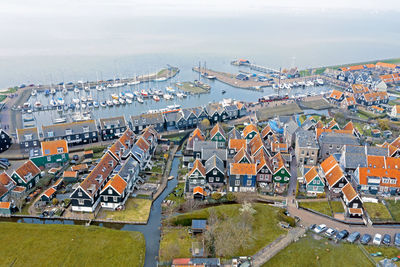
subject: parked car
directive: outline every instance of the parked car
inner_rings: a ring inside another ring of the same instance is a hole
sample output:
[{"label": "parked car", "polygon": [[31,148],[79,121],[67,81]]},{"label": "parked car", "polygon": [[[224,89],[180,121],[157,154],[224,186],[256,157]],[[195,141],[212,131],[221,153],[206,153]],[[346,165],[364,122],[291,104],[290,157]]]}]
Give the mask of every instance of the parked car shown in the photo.
[{"label": "parked car", "polygon": [[79,159],[79,155],[75,154],[76,155],[73,155],[72,159],[76,161],[80,160]]},{"label": "parked car", "polygon": [[394,236],[394,242],[395,246],[400,246],[400,233],[396,233]]},{"label": "parked car", "polygon": [[375,245],[380,245],[382,241],[382,235],[378,233],[374,236],[373,243]]},{"label": "parked car", "polygon": [[315,233],[319,234],[324,232],[327,228],[325,224],[320,224],[322,225],[318,225],[314,230]]},{"label": "parked car", "polygon": [[329,238],[334,236],[337,232],[338,231],[332,228],[329,228],[325,233],[326,236],[329,237]]},{"label": "parked car", "polygon": [[370,255],[374,257],[378,257],[382,256],[382,252],[377,252],[375,253],[371,253]]},{"label": "parked car", "polygon": [[336,239],[339,240],[345,239],[349,234],[350,233],[346,230],[344,230],[340,231],[336,236]]},{"label": "parked car", "polygon": [[360,233],[358,232],[354,232],[350,234],[347,239],[348,242],[353,243],[359,239],[360,237]]},{"label": "parked car", "polygon": [[309,230],[314,230],[316,228],[316,224],[313,224],[309,226]]},{"label": "parked car", "polygon": [[11,165],[8,159],[6,158],[0,158],[0,162],[6,165],[6,166],[10,166]]},{"label": "parked car", "polygon": [[360,240],[361,244],[365,245],[369,243],[371,241],[372,237],[372,236],[368,234],[364,234],[361,238]]},{"label": "parked car", "polygon": [[391,236],[389,234],[385,234],[383,237],[382,242],[384,245],[390,245],[391,243]]}]

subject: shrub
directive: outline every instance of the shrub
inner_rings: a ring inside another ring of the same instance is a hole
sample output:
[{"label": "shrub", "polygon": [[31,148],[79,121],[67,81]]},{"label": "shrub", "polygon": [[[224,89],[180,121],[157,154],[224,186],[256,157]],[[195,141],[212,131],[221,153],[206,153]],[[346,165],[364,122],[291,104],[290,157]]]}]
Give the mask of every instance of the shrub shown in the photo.
[{"label": "shrub", "polygon": [[231,202],[236,200],[236,196],[231,192],[229,192],[226,194],[226,198],[228,201],[232,201]]},{"label": "shrub", "polygon": [[220,200],[222,196],[220,193],[216,192],[214,192],[214,194],[213,192],[211,196],[212,198],[212,199],[216,200]]},{"label": "shrub", "polygon": [[57,198],[53,198],[52,200],[52,204],[55,205],[57,205],[59,202]]},{"label": "shrub", "polygon": [[295,227],[296,223],[295,224],[295,219],[284,214],[285,210],[284,209],[280,209],[278,212],[277,216],[278,220],[283,221],[287,223],[292,227]]}]

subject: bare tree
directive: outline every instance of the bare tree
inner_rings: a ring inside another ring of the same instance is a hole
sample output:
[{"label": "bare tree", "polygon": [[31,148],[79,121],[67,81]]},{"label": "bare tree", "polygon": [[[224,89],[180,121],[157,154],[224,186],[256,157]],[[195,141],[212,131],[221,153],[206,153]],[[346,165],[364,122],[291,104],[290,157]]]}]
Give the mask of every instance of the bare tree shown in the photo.
[{"label": "bare tree", "polygon": [[23,204],[24,206],[26,195],[26,191],[22,192],[16,193],[11,193],[10,196],[10,200],[13,204],[14,203],[15,206],[15,208],[16,206],[20,213],[22,209]]}]

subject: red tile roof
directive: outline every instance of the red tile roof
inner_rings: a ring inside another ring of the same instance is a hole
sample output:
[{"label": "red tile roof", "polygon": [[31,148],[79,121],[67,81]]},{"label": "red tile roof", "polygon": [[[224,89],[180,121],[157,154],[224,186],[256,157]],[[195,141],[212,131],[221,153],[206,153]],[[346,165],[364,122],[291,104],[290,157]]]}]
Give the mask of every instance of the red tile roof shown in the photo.
[{"label": "red tile roof", "polygon": [[235,149],[235,151],[239,151],[242,148],[247,149],[247,141],[244,139],[230,139],[228,143],[228,148],[231,149]]},{"label": "red tile roof", "polygon": [[370,168],[386,168],[386,164],[385,157],[383,156],[378,156],[368,155],[367,158],[367,166]]},{"label": "red tile roof", "polygon": [[121,195],[122,195],[127,185],[127,182],[122,178],[118,175],[116,175],[109,180],[101,191],[102,192],[103,192],[109,188],[107,187],[111,187],[114,189]]},{"label": "red tile roof", "polygon": [[236,162],[240,162],[240,160],[244,157],[245,157],[249,160],[247,161],[251,161],[251,158],[247,152],[244,148],[241,148],[236,154],[233,159],[235,163]]},{"label": "red tile roof", "polygon": [[225,136],[225,133],[221,125],[219,124],[221,123],[218,123],[211,129],[210,134],[210,138],[213,138],[218,132],[222,134],[221,135]]},{"label": "red tile roof", "polygon": [[314,166],[304,175],[305,181],[306,179],[307,184],[311,182],[314,178],[318,176],[317,168],[318,167]]},{"label": "red tile roof", "polygon": [[76,178],[78,174],[76,171],[64,171],[63,176],[64,177],[69,177]]},{"label": "red tile roof", "polygon": [[347,183],[342,189],[342,191],[345,197],[349,202],[353,200],[353,199],[359,195],[357,193],[351,184],[349,183]]},{"label": "red tile roof", "polygon": [[376,62],[376,66],[387,68],[391,68],[394,69],[398,66],[397,65],[389,63],[382,62],[378,62],[377,64]]},{"label": "red tile roof", "polygon": [[253,139],[249,142],[248,146],[250,147],[250,151],[251,155],[253,155],[261,149],[264,145],[264,144],[259,134],[256,134]]},{"label": "red tile roof", "polygon": [[329,97],[329,98],[333,99],[338,100],[343,96],[343,92],[339,91],[334,89]]},{"label": "red tile roof", "polygon": [[262,137],[265,138],[265,136],[271,132],[273,133],[273,132],[270,126],[268,124],[266,127],[265,126],[261,132]]},{"label": "red tile roof", "polygon": [[11,203],[12,202],[0,202],[0,209],[10,209]]},{"label": "red tile roof", "polygon": [[320,164],[322,169],[325,174],[331,170],[336,164],[337,166],[337,162],[336,159],[332,156],[334,155],[331,155]]},{"label": "red tile roof", "polygon": [[140,138],[136,141],[136,145],[144,151],[145,151],[145,152],[149,150],[150,146],[147,142],[143,137],[138,137]]},{"label": "red tile roof", "polygon": [[204,190],[202,187],[198,186],[193,189],[193,194],[197,194],[198,193],[204,196],[207,196],[207,192],[205,191]]},{"label": "red tile roof", "polygon": [[206,175],[206,171],[204,166],[201,162],[200,160],[196,159],[194,163],[193,167],[189,173],[188,172],[188,176],[190,176],[195,172],[193,171],[198,170],[201,174],[201,175],[205,177]]},{"label": "red tile roof", "polygon": [[48,197],[49,199],[56,191],[56,189],[52,187],[48,189],[44,192],[44,195]]},{"label": "red tile roof", "polygon": [[256,164],[250,163],[231,163],[230,168],[230,174],[233,175],[256,175]]},{"label": "red tile roof", "polygon": [[327,173],[325,175],[327,181],[330,186],[334,186],[344,175],[339,165],[334,165],[336,166]]},{"label": "red tile roof", "polygon": [[26,182],[25,176],[26,176],[30,173],[32,176],[33,177],[39,174],[40,173],[40,169],[30,160],[28,160],[14,172],[22,179]]},{"label": "red tile roof", "polygon": [[[68,145],[66,140],[62,139],[58,140],[50,141],[42,141],[41,143],[42,151],[42,155],[44,156],[55,155],[63,153],[68,153]],[[58,152],[58,149],[62,149],[62,152]]]},{"label": "red tile roof", "polygon": [[243,132],[243,137],[247,137],[247,135],[254,131],[254,132],[258,133],[258,129],[256,125],[252,124],[247,125],[245,128],[244,127],[242,134]]}]

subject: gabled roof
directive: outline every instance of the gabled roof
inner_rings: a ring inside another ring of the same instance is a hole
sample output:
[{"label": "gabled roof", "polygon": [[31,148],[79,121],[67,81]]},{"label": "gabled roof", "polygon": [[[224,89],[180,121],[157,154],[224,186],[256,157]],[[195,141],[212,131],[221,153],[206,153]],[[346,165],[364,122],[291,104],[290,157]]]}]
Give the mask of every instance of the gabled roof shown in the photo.
[{"label": "gabled roof", "polygon": [[235,161],[233,162],[238,162],[244,157],[246,157],[247,158],[249,162],[251,162],[251,158],[250,156],[244,148],[241,148],[236,154],[233,159]]},{"label": "gabled roof", "polygon": [[112,154],[117,160],[120,160],[122,155],[123,155],[123,149],[125,149],[125,147],[118,139],[108,150],[108,152]]},{"label": "gabled roof", "polygon": [[247,141],[244,139],[230,139],[228,143],[228,148],[231,149],[236,149],[234,150],[238,151],[242,148],[246,149],[247,151]]},{"label": "gabled roof", "polygon": [[200,160],[196,159],[194,163],[193,167],[189,173],[188,172],[188,176],[190,176],[197,170],[199,171],[201,175],[205,177],[206,175],[206,170],[204,166],[201,162]]},{"label": "gabled roof", "polygon": [[367,155],[367,166],[371,168],[386,168],[386,161],[384,156],[381,156]]},{"label": "gabled roof", "polygon": [[189,139],[188,141],[190,142],[192,140],[197,137],[198,139],[199,140],[204,141],[205,139],[205,137],[199,128],[197,128],[190,134]]},{"label": "gabled roof", "polygon": [[316,129],[322,129],[324,126],[321,120],[319,120],[316,124],[316,126],[315,124]]},{"label": "gabled roof", "polygon": [[365,93],[369,91],[369,89],[366,85],[360,84],[354,84],[350,87],[352,87],[352,90],[354,94],[360,94]]},{"label": "gabled roof", "polygon": [[101,129],[107,129],[111,128],[122,127],[126,126],[126,124],[125,117],[123,116],[115,116],[117,117],[103,118],[99,120],[100,122]]},{"label": "gabled roof", "polygon": [[270,158],[268,156],[264,150],[260,150],[255,156],[254,154],[254,163],[258,164],[257,165],[257,172],[259,172],[259,170],[265,166],[271,171],[271,173],[273,172],[273,168],[272,167]]},{"label": "gabled roof", "polygon": [[252,124],[250,124],[246,126],[243,130],[243,137],[245,137],[249,134],[254,131],[254,132],[258,133],[258,129],[256,125]]},{"label": "gabled roof", "polygon": [[[42,130],[44,138],[45,137],[59,137],[67,135],[67,130],[71,131],[68,135],[82,134],[81,133],[97,131],[97,128],[95,120],[83,120],[85,121],[70,122],[68,123],[54,124],[46,126],[42,126]],[[53,133],[50,136],[49,133]]]},{"label": "gabled roof", "polygon": [[29,128],[19,129],[16,130],[17,134],[18,141],[20,142],[25,141],[29,141],[25,137],[29,135],[30,139],[33,140],[37,140],[39,139],[39,135],[37,127],[33,127]]},{"label": "gabled roof", "polygon": [[342,191],[344,195],[348,202],[350,202],[359,195],[357,193],[351,184],[349,183],[347,183],[342,189]]},{"label": "gabled roof", "polygon": [[334,155],[331,155],[327,158],[320,164],[322,169],[325,174],[331,170],[334,166],[338,164],[336,160],[333,156]]},{"label": "gabled roof", "polygon": [[254,155],[258,150],[264,146],[264,144],[259,134],[256,134],[253,139],[249,142],[248,146],[250,147],[250,151],[251,155]]},{"label": "gabled roof", "polygon": [[334,89],[329,97],[329,98],[337,100],[341,100],[339,99],[343,96],[343,92],[339,91]]},{"label": "gabled roof", "polygon": [[49,198],[56,192],[56,189],[54,187],[50,187],[52,188],[47,189],[44,193],[45,196]]},{"label": "gabled roof", "polygon": [[0,174],[0,184],[5,185],[5,186],[11,183],[15,184],[15,183],[6,172],[4,172]]},{"label": "gabled roof", "polygon": [[25,183],[28,182],[25,177],[29,174],[33,175],[31,176],[33,177],[39,174],[40,173],[40,169],[30,160],[28,160],[16,170],[15,171],[15,172],[20,178],[24,180]]},{"label": "gabled roof", "polygon": [[[68,153],[68,145],[66,140],[62,139],[58,140],[50,141],[42,141],[41,143],[42,155],[45,156],[55,155],[64,153]],[[62,149],[62,152],[58,152],[58,149]]]},{"label": "gabled roof", "polygon": [[133,131],[129,128],[121,135],[121,137],[117,140],[120,140],[118,141],[126,147],[124,148],[129,148],[129,146],[133,145],[135,138],[136,137]]},{"label": "gabled roof", "polygon": [[211,129],[210,134],[210,138],[213,138],[218,132],[223,136],[225,136],[225,133],[221,125],[219,124],[221,123],[218,123]]},{"label": "gabled roof", "polygon": [[69,177],[76,178],[77,176],[77,172],[75,171],[64,171],[63,176],[64,177]]},{"label": "gabled roof", "polygon": [[219,169],[223,174],[224,172],[224,164],[222,160],[216,155],[215,154],[205,162],[205,166],[206,172],[207,173],[214,169],[215,168]]},{"label": "gabled roof", "polygon": [[335,165],[329,172],[325,174],[325,177],[328,183],[331,187],[335,185],[340,179],[344,177],[344,175],[339,165]]},{"label": "gabled roof", "polygon": [[327,124],[325,128],[330,129],[331,129],[335,126],[337,126],[339,128],[338,124],[337,123],[333,118],[332,120],[330,120]]},{"label": "gabled roof", "polygon": [[272,164],[274,169],[273,172],[275,173],[281,169],[282,168],[287,168],[284,165],[284,160],[281,153],[279,151],[277,154],[272,157]]},{"label": "gabled roof", "polygon": [[319,177],[317,170],[317,167],[315,166],[313,166],[304,176],[305,179],[308,185],[313,179],[314,181],[314,178]]},{"label": "gabled roof", "polygon": [[11,205],[11,202],[0,202],[0,209],[10,209]]},{"label": "gabled roof", "polygon": [[235,127],[233,128],[232,129],[232,130],[228,132],[228,138],[231,139],[240,139],[242,138],[240,133]]},{"label": "gabled roof", "polygon": [[134,127],[139,126],[143,126],[153,124],[157,124],[162,123],[164,122],[164,118],[162,113],[160,112],[156,113],[147,113],[139,115],[133,116],[131,116],[131,120],[132,124]]},{"label": "gabled roof", "polygon": [[135,144],[142,150],[146,152],[147,151],[149,150],[150,146],[146,140],[142,137],[140,136],[138,140],[137,140]]},{"label": "gabled roof", "polygon": [[272,143],[271,146],[271,151],[274,152],[287,152],[288,150],[288,145],[285,143]]},{"label": "gabled roof", "polygon": [[117,174],[109,180],[101,191],[101,193],[108,189],[110,187],[111,187],[120,195],[122,195],[127,185],[127,182]]},{"label": "gabled roof", "polygon": [[378,67],[389,68],[394,69],[398,66],[397,65],[389,63],[381,62],[376,63],[376,66]]},{"label": "gabled roof", "polygon": [[207,196],[207,192],[205,191],[204,190],[202,187],[198,186],[193,189],[193,194],[200,194],[204,196]]},{"label": "gabled roof", "polygon": [[266,138],[264,137],[270,133],[274,134],[272,133],[274,133],[271,128],[269,124],[267,126],[262,129],[261,134],[262,137],[264,138]]},{"label": "gabled roof", "polygon": [[84,170],[88,169],[88,165],[86,164],[80,164],[78,165],[72,166],[71,169],[73,171],[77,171]]},{"label": "gabled roof", "polygon": [[349,121],[343,128],[343,130],[349,130],[353,131],[355,129],[353,124],[352,121]]},{"label": "gabled roof", "polygon": [[230,166],[230,175],[256,175],[256,164],[250,163],[231,163]]}]

